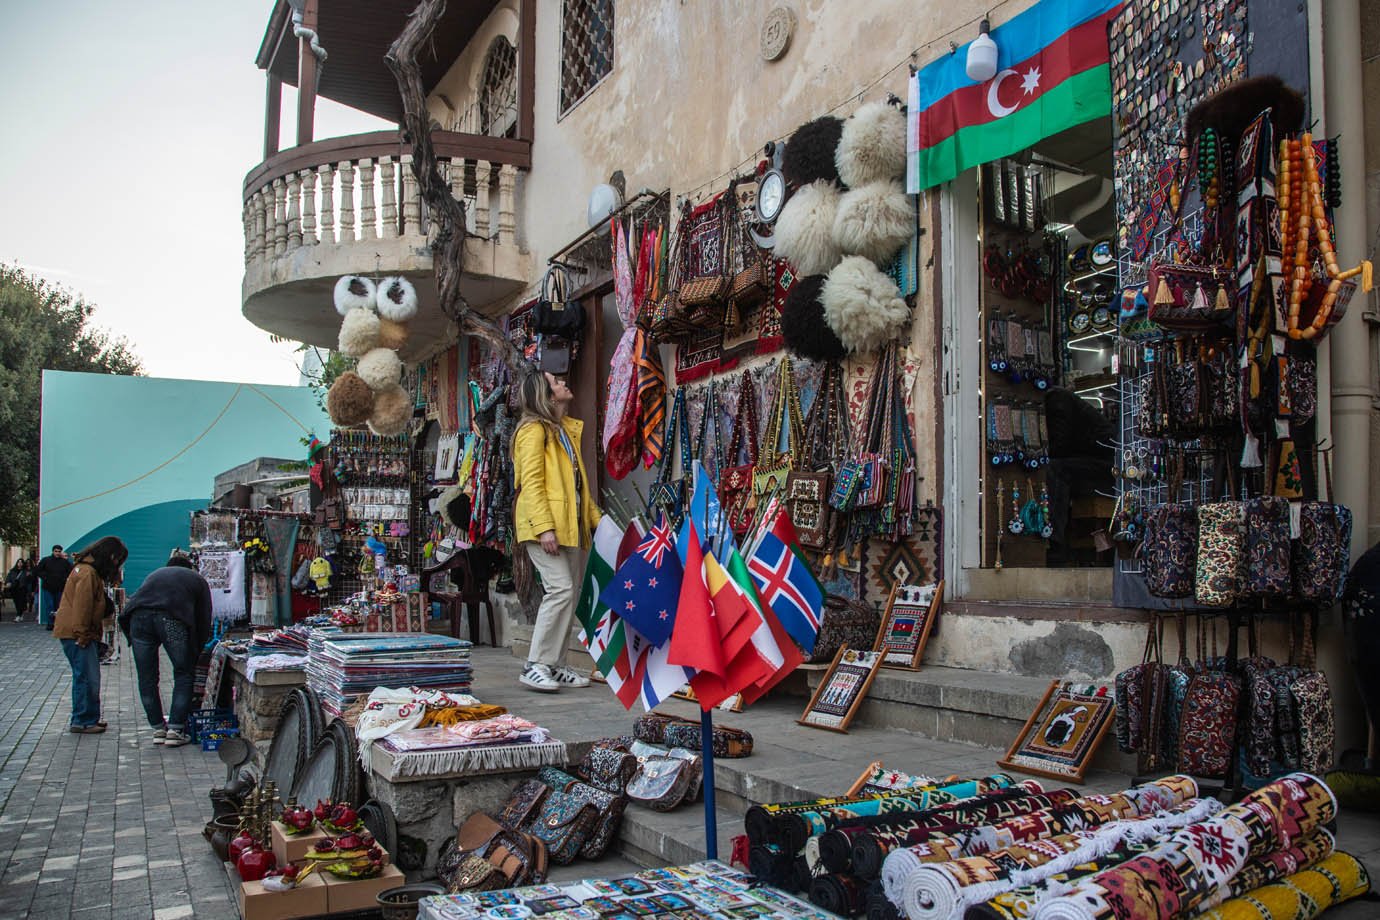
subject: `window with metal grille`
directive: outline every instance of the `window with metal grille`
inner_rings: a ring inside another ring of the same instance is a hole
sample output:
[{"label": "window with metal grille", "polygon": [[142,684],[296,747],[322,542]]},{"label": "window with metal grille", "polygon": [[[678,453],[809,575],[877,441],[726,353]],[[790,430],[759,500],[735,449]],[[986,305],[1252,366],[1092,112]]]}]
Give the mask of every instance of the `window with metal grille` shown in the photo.
[{"label": "window with metal grille", "polygon": [[506,36],[499,35],[491,44],[485,58],[479,99],[481,124],[481,133],[489,136],[502,137],[515,137],[517,118],[516,51]]},{"label": "window with metal grille", "polygon": [[560,105],[561,116],[566,114],[611,71],[613,64],[614,32],[614,0],[563,0]]}]

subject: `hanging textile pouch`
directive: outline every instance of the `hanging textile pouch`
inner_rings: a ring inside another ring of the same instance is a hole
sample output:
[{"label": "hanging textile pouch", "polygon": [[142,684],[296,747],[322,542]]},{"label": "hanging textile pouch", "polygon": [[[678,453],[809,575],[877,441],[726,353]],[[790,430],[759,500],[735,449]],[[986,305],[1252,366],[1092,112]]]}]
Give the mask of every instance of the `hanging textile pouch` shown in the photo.
[{"label": "hanging textile pouch", "polygon": [[1143,561],[1142,567],[1148,592],[1155,596],[1166,598],[1188,598],[1194,595],[1199,537],[1197,509],[1190,503],[1170,502],[1151,508],[1145,515],[1145,536],[1140,550]]},{"label": "hanging textile pouch", "polygon": [[1149,319],[1161,327],[1177,331],[1209,330],[1230,325],[1235,320],[1236,294],[1233,273],[1225,269],[1155,262],[1150,269],[1148,286],[1150,292]]},{"label": "hanging textile pouch", "polygon": [[[1198,507],[1199,534],[1194,595],[1197,603],[1205,607],[1231,607],[1241,593],[1244,558],[1244,502],[1229,499],[1203,504]],[[1226,469],[1227,495],[1233,495],[1235,482],[1234,468],[1223,456],[1218,462],[1220,486],[1222,469]]]},{"label": "hanging textile pouch", "polygon": [[547,796],[541,811],[532,826],[530,833],[545,844],[550,861],[563,865],[571,863],[579,854],[595,830],[599,817],[597,807],[582,797],[552,790]]},{"label": "hanging textile pouch", "polygon": [[1222,660],[1217,656],[1215,624],[1213,634],[1213,655],[1210,660],[1202,654],[1205,626],[1200,618],[1199,625],[1200,665],[1188,685],[1179,726],[1179,770],[1195,776],[1224,777],[1228,772],[1236,742],[1237,717],[1241,693],[1241,680],[1236,675],[1209,668],[1209,663],[1215,664]]},{"label": "hanging textile pouch", "polygon": [[1330,451],[1321,451],[1328,500],[1301,503],[1299,538],[1293,545],[1293,567],[1295,591],[1300,599],[1328,607],[1340,601],[1349,567],[1351,534],[1353,522],[1351,509],[1333,502]]},{"label": "hanging textile pouch", "polygon": [[831,493],[831,475],[827,470],[822,472],[791,472],[787,478],[785,492],[785,500],[800,543],[809,549],[822,550],[828,546],[831,517],[829,501]]},{"label": "hanging textile pouch", "polygon": [[1244,555],[1242,594],[1247,597],[1263,599],[1281,599],[1289,597],[1292,587],[1290,506],[1286,499],[1275,496],[1263,496],[1246,501],[1244,507],[1245,518]]}]

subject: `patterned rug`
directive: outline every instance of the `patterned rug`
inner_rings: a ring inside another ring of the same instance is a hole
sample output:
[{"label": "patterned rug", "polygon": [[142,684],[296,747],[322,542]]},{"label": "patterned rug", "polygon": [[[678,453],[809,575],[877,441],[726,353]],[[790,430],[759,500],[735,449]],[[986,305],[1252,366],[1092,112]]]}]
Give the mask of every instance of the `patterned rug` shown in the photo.
[{"label": "patterned rug", "polygon": [[1336,852],[1311,868],[1291,875],[1278,882],[1257,889],[1244,896],[1230,900],[1200,916],[1200,920],[1311,920],[1331,907],[1362,895],[1370,890],[1370,881],[1366,870],[1356,858],[1344,852]]},{"label": "patterned rug", "polygon": [[1208,898],[1226,887],[1249,860],[1293,845],[1336,816],[1336,800],[1324,783],[1307,773],[1294,773],[1257,790],[1211,818],[1179,830],[1148,853],[1078,882],[1067,893],[1040,904],[1033,920],[1157,920],[1161,917],[1192,915]]},{"label": "patterned rug", "polygon": [[874,536],[868,543],[867,556],[864,565],[866,575],[865,598],[884,603],[895,584],[929,584],[943,579],[942,510],[937,507],[922,507],[915,511],[913,533],[896,540]]}]

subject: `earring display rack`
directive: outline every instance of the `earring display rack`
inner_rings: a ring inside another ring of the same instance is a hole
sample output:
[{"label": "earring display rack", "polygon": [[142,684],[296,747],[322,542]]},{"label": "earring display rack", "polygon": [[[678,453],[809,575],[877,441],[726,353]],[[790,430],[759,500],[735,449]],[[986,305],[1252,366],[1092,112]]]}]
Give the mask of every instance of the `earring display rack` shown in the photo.
[{"label": "earring display rack", "polygon": [[[365,539],[371,534],[387,546],[387,565],[405,565],[412,574],[418,571],[420,543],[415,538],[420,524],[418,512],[418,453],[407,436],[381,437],[364,430],[332,430],[328,462],[341,481],[342,493],[348,496],[352,491],[377,490],[386,491],[401,490],[407,501],[398,504],[399,515],[389,520],[358,520],[347,504],[345,524],[340,533],[340,541],[332,559],[333,568],[328,603],[339,603],[359,592],[381,588],[382,584],[376,575],[361,576],[358,571],[366,548]],[[402,524],[405,533],[392,533],[395,524]]]}]

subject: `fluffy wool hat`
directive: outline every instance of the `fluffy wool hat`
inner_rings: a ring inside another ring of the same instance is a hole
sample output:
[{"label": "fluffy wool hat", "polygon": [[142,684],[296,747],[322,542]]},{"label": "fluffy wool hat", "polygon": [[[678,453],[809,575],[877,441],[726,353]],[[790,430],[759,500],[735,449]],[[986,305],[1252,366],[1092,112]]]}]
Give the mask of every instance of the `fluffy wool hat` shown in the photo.
[{"label": "fluffy wool hat", "polygon": [[849,351],[864,353],[872,352],[901,334],[909,321],[909,309],[894,281],[878,269],[872,261],[860,256],[850,256],[843,259],[826,277],[820,295],[824,318],[830,328]]},{"label": "fluffy wool hat", "polygon": [[367,277],[355,275],[346,275],[337,280],[334,290],[334,303],[338,312],[344,317],[350,309],[363,308],[371,311],[375,309],[377,297],[377,291],[375,283]]},{"label": "fluffy wool hat", "polygon": [[444,523],[450,527],[461,528],[467,528],[472,513],[470,497],[464,492],[464,485],[457,483],[445,489],[437,499],[437,508]]},{"label": "fluffy wool hat", "polygon": [[399,350],[406,344],[410,330],[409,323],[399,322],[384,318],[380,318],[378,331],[377,346],[395,350]]},{"label": "fluffy wool hat", "polygon": [[899,178],[905,174],[906,138],[905,117],[897,107],[883,102],[872,102],[862,106],[842,125],[839,143],[835,153],[835,161],[840,181],[851,188],[875,181]]},{"label": "fluffy wool hat", "polygon": [[380,436],[394,436],[400,434],[405,430],[413,414],[413,402],[409,394],[397,383],[381,390],[375,395],[373,411],[368,420],[368,426],[371,431]]},{"label": "fluffy wool hat", "polygon": [[377,393],[398,384],[402,369],[402,365],[397,353],[390,349],[379,347],[373,349],[359,359],[355,372]]},{"label": "fluffy wool hat", "polygon": [[787,142],[782,158],[781,170],[787,180],[794,185],[801,186],[823,179],[833,182],[840,178],[835,161],[835,152],[840,140],[843,124],[842,120],[832,115],[826,115],[801,125]]},{"label": "fluffy wool hat", "polygon": [[374,410],[375,396],[373,391],[358,374],[352,371],[345,371],[337,378],[327,393],[326,406],[328,414],[333,422],[339,427],[350,427],[366,421]]},{"label": "fluffy wool hat", "polygon": [[833,240],[843,254],[863,256],[879,263],[888,261],[915,233],[916,221],[913,200],[906,195],[900,182],[896,180],[884,180],[863,185],[841,195],[832,226]]},{"label": "fluffy wool hat", "polygon": [[357,357],[365,354],[379,345],[380,333],[380,318],[367,308],[356,307],[346,311],[339,333],[339,351],[346,355]]},{"label": "fluffy wool hat", "polygon": [[382,317],[398,322],[406,322],[416,315],[418,307],[417,293],[414,287],[405,277],[387,277],[379,286],[377,292],[377,310]]},{"label": "fluffy wool hat", "polygon": [[806,358],[823,361],[842,359],[846,353],[845,347],[826,321],[820,296],[825,280],[823,274],[799,278],[786,296],[781,318],[782,333],[787,348],[793,353]]},{"label": "fluffy wool hat", "polygon": [[798,189],[787,202],[777,219],[775,227],[775,254],[787,260],[802,275],[826,274],[841,258],[842,253],[834,239],[833,228],[841,195],[839,189],[829,181],[821,180]]}]

